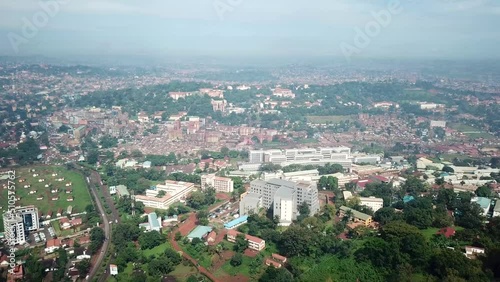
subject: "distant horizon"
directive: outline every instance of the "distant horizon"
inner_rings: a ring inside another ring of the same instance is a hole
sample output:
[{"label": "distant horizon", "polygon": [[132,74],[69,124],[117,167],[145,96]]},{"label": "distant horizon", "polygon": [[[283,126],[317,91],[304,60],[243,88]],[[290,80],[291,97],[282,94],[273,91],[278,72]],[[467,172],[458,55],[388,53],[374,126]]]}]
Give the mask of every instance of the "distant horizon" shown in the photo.
[{"label": "distant horizon", "polygon": [[57,0],[35,1],[18,0],[0,2],[0,55],[34,55],[75,57],[100,56],[149,56],[160,60],[166,57],[208,56],[238,58],[276,58],[337,57],[346,62],[367,58],[406,59],[500,59],[500,54],[497,49],[500,44],[500,2],[491,0],[459,0],[447,1],[423,0],[417,1],[385,0],[314,0],[309,2],[293,0],[274,0],[270,2],[262,0],[187,0],[175,2],[152,0],[146,5],[134,0],[89,0],[85,1]]}]

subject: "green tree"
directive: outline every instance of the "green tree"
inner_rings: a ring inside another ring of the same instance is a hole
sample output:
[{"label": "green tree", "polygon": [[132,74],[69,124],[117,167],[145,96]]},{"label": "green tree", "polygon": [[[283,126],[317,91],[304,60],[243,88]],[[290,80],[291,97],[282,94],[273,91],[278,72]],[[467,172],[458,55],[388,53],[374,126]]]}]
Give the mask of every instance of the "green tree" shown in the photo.
[{"label": "green tree", "polygon": [[88,152],[87,157],[87,163],[93,165],[97,163],[98,161],[99,156],[99,152],[96,150],[92,150]]},{"label": "green tree", "polygon": [[37,256],[33,255],[30,254],[26,260],[25,265],[24,263],[25,270],[25,274],[23,278],[27,281],[43,281],[44,278],[46,273],[44,268],[40,261],[39,261]]},{"label": "green tree", "polygon": [[454,169],[452,167],[448,166],[444,166],[442,170],[444,172],[450,173],[454,173]]},{"label": "green tree", "polygon": [[90,232],[90,236],[91,242],[89,246],[89,250],[91,254],[95,254],[101,247],[105,239],[105,234],[103,229],[98,227],[94,227]]},{"label": "green tree", "polygon": [[139,242],[141,246],[141,249],[145,250],[146,249],[151,249],[155,247],[160,245],[165,242],[165,238],[157,231],[152,231],[146,232],[141,234],[139,238]]},{"label": "green tree", "polygon": [[391,207],[383,207],[375,212],[374,216],[374,220],[378,222],[383,225],[384,225],[395,220],[399,220],[403,218],[402,217],[399,213],[395,212],[395,209]]},{"label": "green tree", "polygon": [[240,253],[236,253],[231,257],[230,264],[234,267],[236,267],[241,265],[243,261],[243,255]]},{"label": "green tree", "polygon": [[75,266],[77,269],[79,273],[79,276],[82,278],[87,277],[85,276],[89,273],[91,266],[91,264],[89,259],[84,259],[79,262],[75,264]]},{"label": "green tree", "polygon": [[236,237],[236,241],[234,247],[233,245],[233,250],[236,252],[241,253],[245,251],[248,248],[249,244],[244,235],[240,233]]},{"label": "green tree", "polygon": [[297,216],[297,221],[301,222],[301,221],[310,216],[310,208],[306,201],[302,202],[298,208],[299,214],[299,216]]},{"label": "green tree", "polygon": [[260,277],[258,281],[261,282],[286,282],[293,281],[293,276],[289,271],[284,268],[279,268],[277,269],[271,266],[266,269],[266,270],[261,277]]},{"label": "green tree", "polygon": [[488,185],[485,185],[478,187],[475,192],[478,197],[491,197],[493,193],[491,189]]}]

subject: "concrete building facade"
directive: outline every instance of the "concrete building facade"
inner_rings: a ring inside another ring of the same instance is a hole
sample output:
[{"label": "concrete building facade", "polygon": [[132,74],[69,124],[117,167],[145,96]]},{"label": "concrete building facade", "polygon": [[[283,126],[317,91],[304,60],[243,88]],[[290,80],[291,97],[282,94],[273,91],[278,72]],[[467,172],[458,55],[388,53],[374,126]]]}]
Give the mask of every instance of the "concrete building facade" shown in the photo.
[{"label": "concrete building facade", "polygon": [[229,193],[233,192],[234,188],[234,183],[232,179],[231,178],[223,177],[216,176],[215,174],[211,174],[207,175],[202,175],[201,178],[201,187],[203,190],[208,188],[209,187],[213,187],[216,191],[217,192],[225,193]]},{"label": "concrete building facade", "polygon": [[[298,207],[304,202],[306,202],[310,209],[310,215],[313,215],[319,211],[319,207],[318,190],[315,182],[301,181],[295,182],[279,179],[272,179],[267,181],[261,180],[255,180],[251,182],[249,193],[251,196],[247,202],[256,202],[255,199],[261,195],[262,207],[267,209],[272,207],[275,215],[280,216],[280,224],[284,225],[288,225],[298,217]],[[240,203],[240,214],[244,214],[252,209],[247,207],[246,207]],[[241,200],[246,204],[248,195],[247,195]]]}]

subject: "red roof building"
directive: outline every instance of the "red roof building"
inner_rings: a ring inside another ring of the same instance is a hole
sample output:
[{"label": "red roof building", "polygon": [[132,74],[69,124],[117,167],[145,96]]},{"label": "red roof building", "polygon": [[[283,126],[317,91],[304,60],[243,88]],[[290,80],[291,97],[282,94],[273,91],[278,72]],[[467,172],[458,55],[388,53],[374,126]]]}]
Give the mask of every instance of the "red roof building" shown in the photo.
[{"label": "red roof building", "polygon": [[278,254],[274,253],[272,253],[272,258],[277,261],[283,263],[285,263],[287,260],[287,258]]},{"label": "red roof building", "polygon": [[[246,240],[249,242],[249,248],[253,250],[260,251],[264,249],[265,247],[265,240],[262,239],[257,237],[246,234],[244,234]],[[236,238],[238,234],[243,234],[233,229],[229,230],[228,231],[227,236],[227,240],[231,242],[236,242]]]},{"label": "red roof building", "polygon": [[447,238],[451,238],[450,237],[455,235],[455,229],[451,227],[446,227],[437,231],[436,235],[443,235]]},{"label": "red roof building", "polygon": [[273,260],[268,258],[269,259],[266,259],[265,263],[267,266],[271,266],[271,265],[276,268],[281,268],[282,266],[282,264]]}]

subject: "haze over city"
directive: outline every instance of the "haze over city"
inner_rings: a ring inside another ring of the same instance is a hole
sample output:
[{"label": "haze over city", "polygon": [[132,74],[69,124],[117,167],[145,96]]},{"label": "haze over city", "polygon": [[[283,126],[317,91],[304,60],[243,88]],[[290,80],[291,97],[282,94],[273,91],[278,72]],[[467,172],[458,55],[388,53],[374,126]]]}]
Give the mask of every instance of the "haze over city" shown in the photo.
[{"label": "haze over city", "polygon": [[386,282],[500,282],[500,24],[500,2],[495,0],[126,0],[2,0],[0,10],[0,281],[69,282],[158,282]]},{"label": "haze over city", "polygon": [[161,59],[166,57],[183,56],[246,57],[290,57],[343,57],[342,42],[353,45],[356,34],[355,27],[363,30],[368,23],[374,20],[374,14],[387,10],[390,5],[398,5],[398,12],[391,15],[388,22],[354,58],[426,58],[457,59],[500,58],[496,48],[500,45],[500,2],[488,0],[411,1],[327,0],[302,1],[278,0],[274,1],[256,0],[252,1],[206,0],[168,1],[153,0],[146,3],[137,1],[100,0],[80,1],[65,0],[44,2],[56,2],[60,8],[58,12],[50,15],[46,24],[37,29],[36,35],[19,45],[17,54],[10,41],[9,33],[22,34],[26,21],[33,23],[33,16],[42,10],[38,1],[1,1],[0,7],[0,55],[41,55],[53,57],[76,56],[141,56]]}]

